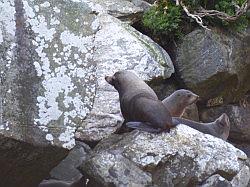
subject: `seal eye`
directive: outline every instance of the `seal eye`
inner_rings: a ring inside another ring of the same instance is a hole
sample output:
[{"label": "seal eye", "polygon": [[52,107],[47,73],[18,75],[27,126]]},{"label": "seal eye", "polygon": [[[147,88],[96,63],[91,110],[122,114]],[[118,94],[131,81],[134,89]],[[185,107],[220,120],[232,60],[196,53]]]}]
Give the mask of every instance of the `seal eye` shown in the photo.
[{"label": "seal eye", "polygon": [[188,94],[189,99],[191,96],[191,94]]}]

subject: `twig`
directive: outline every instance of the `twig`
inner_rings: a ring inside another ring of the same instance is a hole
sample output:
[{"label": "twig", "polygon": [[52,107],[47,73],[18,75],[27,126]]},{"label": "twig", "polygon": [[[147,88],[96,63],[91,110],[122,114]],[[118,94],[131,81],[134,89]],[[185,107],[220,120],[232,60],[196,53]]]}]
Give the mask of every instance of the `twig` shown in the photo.
[{"label": "twig", "polygon": [[201,27],[205,29],[210,30],[207,26],[204,25],[201,17],[200,16],[195,14],[191,14],[187,8],[182,2],[181,0],[180,3],[180,4],[187,15],[188,16],[194,19]]}]

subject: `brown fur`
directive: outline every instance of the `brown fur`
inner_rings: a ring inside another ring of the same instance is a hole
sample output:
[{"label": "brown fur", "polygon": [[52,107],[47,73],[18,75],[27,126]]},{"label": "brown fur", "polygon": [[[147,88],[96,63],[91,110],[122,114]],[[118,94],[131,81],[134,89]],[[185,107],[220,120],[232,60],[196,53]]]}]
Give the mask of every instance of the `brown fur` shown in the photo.
[{"label": "brown fur", "polygon": [[228,118],[227,114],[223,113],[222,115],[213,122],[207,123],[201,123],[197,122],[182,118],[177,117],[173,117],[173,122],[175,125],[182,124],[186,125],[195,129],[206,134],[209,134],[222,139],[225,140],[228,138],[230,129],[230,125],[229,116]]},{"label": "brown fur", "polygon": [[164,105],[165,106],[166,106],[170,113],[172,117],[180,117],[182,116],[184,112],[186,107],[194,103],[198,100],[199,96],[188,90],[182,89],[176,91],[162,101]]},{"label": "brown fur", "polygon": [[155,128],[159,128],[161,132],[164,130],[168,130],[173,127],[172,119],[168,110],[158,98],[154,91],[142,80],[138,76],[133,73],[129,71],[120,71],[111,76],[106,76],[105,78],[108,83],[114,86],[119,93],[121,111],[126,122],[142,122],[147,123],[150,127]]}]

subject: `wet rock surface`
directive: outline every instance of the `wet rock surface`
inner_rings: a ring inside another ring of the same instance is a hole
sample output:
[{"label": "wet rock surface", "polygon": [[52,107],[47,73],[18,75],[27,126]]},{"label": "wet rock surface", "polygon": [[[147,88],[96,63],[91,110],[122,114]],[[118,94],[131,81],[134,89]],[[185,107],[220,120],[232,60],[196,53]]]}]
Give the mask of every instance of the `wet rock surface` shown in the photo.
[{"label": "wet rock surface", "polygon": [[238,174],[245,165],[245,161],[247,157],[244,153],[230,144],[220,139],[207,135],[203,134],[184,125],[180,125],[176,128],[172,129],[170,133],[153,134],[136,131],[121,136],[115,135],[105,139],[96,146],[91,154],[86,161],[79,169],[87,175],[93,177],[90,179],[100,185],[107,186],[111,185],[118,186],[121,184],[126,185],[133,182],[139,184],[161,186],[187,186],[190,184],[198,184],[214,173],[218,173],[225,178],[230,181]]}]

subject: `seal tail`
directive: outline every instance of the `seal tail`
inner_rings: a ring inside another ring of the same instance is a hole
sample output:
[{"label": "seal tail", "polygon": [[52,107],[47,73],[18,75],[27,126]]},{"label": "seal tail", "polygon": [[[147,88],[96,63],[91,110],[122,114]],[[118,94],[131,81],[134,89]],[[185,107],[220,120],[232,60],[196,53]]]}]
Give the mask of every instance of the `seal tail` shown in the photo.
[{"label": "seal tail", "polygon": [[162,129],[158,128],[153,128],[152,125],[148,124],[150,123],[142,122],[127,122],[125,125],[130,128],[135,129],[136,129],[147,132],[154,133],[159,133],[163,131]]},{"label": "seal tail", "polygon": [[173,124],[176,125],[183,124],[192,128],[203,133],[208,134],[212,134],[208,131],[210,130],[204,125],[202,125],[197,122],[189,120],[184,118],[176,117],[172,117]]}]

